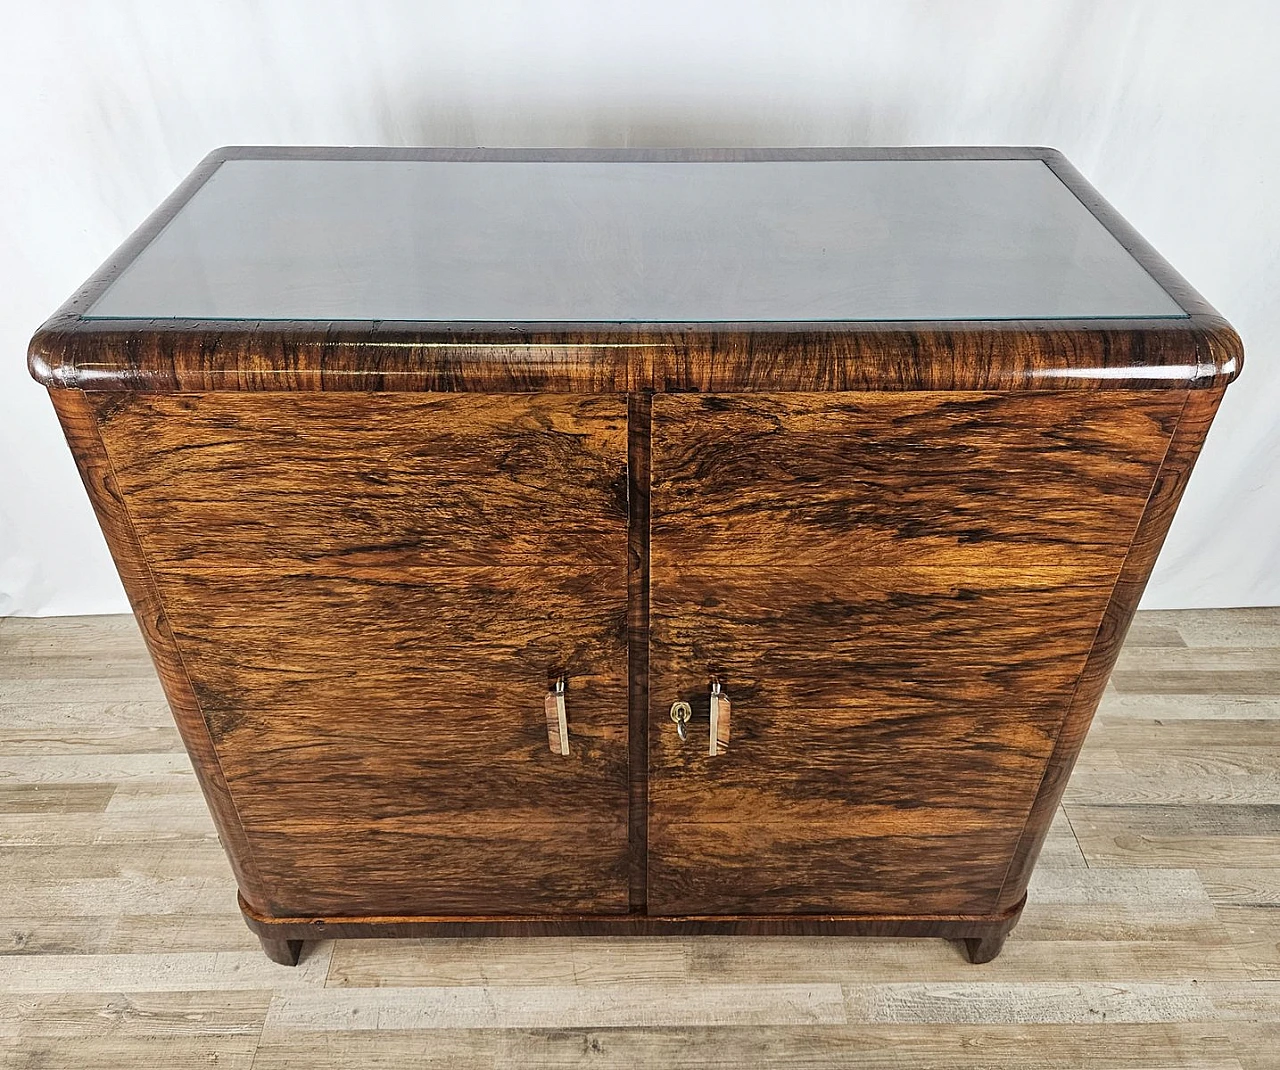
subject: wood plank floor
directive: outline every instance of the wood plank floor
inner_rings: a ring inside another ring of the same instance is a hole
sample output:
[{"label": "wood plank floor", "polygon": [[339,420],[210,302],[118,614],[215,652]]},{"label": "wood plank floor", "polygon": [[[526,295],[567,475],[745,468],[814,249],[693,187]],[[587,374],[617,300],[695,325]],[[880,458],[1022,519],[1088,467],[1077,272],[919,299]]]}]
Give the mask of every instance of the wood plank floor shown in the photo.
[{"label": "wood plank floor", "polygon": [[0,619],[0,1066],[25,1068],[284,1067],[799,1067],[1250,1070],[1280,1069],[1280,609],[1140,614],[1129,638],[1035,877],[1025,917],[996,962],[975,968],[946,942],[776,938],[464,940],[316,943],[294,970],[268,963],[235,911],[234,885],[132,618]]}]

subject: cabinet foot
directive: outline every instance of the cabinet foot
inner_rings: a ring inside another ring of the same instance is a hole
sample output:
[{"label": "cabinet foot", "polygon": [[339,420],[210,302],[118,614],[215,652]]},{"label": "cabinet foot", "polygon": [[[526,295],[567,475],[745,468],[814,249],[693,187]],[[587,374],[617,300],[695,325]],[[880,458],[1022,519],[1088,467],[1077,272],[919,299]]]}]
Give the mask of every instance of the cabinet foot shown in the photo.
[{"label": "cabinet foot", "polygon": [[291,940],[259,935],[259,939],[264,952],[271,961],[286,966],[296,966],[303,944],[303,940]]},{"label": "cabinet foot", "polygon": [[965,938],[963,942],[969,961],[973,964],[981,964],[990,962],[997,957],[1002,949],[1007,937],[1007,933],[998,936],[982,938]]}]

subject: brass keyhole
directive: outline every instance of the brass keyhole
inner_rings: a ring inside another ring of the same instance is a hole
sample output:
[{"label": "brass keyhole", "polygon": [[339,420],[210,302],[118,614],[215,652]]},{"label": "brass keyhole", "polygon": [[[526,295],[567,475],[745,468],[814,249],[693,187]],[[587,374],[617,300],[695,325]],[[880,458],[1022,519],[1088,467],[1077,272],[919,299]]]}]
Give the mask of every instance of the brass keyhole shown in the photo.
[{"label": "brass keyhole", "polygon": [[676,725],[679,736],[682,741],[687,739],[686,726],[691,717],[691,707],[687,702],[677,701],[670,707],[670,718]]}]

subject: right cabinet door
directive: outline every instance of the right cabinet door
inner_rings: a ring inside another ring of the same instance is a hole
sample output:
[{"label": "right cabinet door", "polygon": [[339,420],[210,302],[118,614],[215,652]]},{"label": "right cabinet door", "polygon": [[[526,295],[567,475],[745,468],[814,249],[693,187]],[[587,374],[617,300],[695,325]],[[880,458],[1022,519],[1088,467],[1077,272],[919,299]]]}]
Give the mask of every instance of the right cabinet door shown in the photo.
[{"label": "right cabinet door", "polygon": [[[960,393],[657,395],[652,424],[650,723],[648,909],[652,914],[959,914],[991,912],[1182,405],[1181,392]],[[733,703],[728,748],[708,754],[710,690],[714,680]],[[669,713],[681,701],[692,709],[684,741]]]}]

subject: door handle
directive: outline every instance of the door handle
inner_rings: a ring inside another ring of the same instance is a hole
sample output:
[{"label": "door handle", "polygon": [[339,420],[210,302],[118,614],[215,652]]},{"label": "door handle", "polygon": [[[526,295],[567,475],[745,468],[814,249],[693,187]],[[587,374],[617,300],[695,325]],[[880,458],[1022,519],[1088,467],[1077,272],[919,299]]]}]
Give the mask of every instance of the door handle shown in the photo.
[{"label": "door handle", "polygon": [[709,755],[714,756],[725,753],[729,747],[731,713],[731,702],[728,696],[724,693],[718,680],[713,680],[711,684],[710,709]]},{"label": "door handle", "polygon": [[[720,682],[714,679],[711,683],[710,705],[709,755],[714,756],[725,753],[729,746],[731,711],[731,701],[723,691]],[[682,742],[687,739],[686,726],[691,718],[692,711],[688,702],[678,701],[671,706],[670,719],[676,724],[678,733]]]},{"label": "door handle", "polygon": [[566,676],[560,676],[546,696],[544,704],[550,752],[567,757],[570,753],[566,703]]}]

